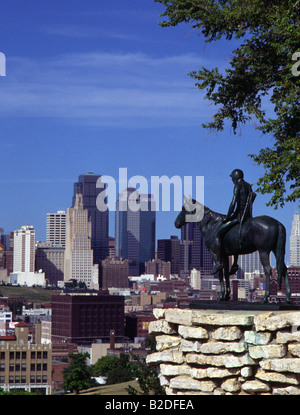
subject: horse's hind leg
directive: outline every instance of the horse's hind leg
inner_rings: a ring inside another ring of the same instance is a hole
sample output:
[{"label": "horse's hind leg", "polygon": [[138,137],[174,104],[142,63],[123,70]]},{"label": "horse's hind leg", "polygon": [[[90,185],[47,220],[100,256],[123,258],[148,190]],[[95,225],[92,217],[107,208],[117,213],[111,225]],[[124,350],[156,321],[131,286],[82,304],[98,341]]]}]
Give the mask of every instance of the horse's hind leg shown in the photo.
[{"label": "horse's hind leg", "polygon": [[270,293],[270,282],[272,271],[269,258],[270,254],[269,252],[261,251],[259,253],[261,263],[264,269],[266,281],[265,295],[264,296],[263,303],[267,303]]}]

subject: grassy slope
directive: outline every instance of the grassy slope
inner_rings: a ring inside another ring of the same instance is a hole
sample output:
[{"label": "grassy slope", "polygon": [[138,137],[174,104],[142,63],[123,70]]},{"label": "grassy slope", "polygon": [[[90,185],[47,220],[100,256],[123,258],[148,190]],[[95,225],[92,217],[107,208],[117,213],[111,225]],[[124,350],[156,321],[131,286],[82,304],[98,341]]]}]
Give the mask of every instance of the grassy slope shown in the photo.
[{"label": "grassy slope", "polygon": [[[139,385],[137,381],[135,379],[134,381],[126,382],[110,385],[105,385],[91,388],[80,392],[79,395],[92,395],[96,394],[103,395],[128,395],[126,388],[130,385],[136,389],[140,391]],[[74,393],[71,393],[67,395],[74,395]]]},{"label": "grassy slope", "polygon": [[51,296],[59,293],[59,290],[51,290],[39,288],[29,287],[4,286],[0,286],[0,290],[1,296],[6,297],[23,297],[27,298],[29,303],[36,302],[44,303],[51,302]]}]

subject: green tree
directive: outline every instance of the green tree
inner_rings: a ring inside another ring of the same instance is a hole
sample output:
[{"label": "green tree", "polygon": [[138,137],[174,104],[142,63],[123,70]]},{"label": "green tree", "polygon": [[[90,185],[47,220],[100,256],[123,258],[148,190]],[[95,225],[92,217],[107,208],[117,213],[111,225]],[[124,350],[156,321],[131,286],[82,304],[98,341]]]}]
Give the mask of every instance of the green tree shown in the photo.
[{"label": "green tree", "polygon": [[72,392],[78,393],[80,390],[87,389],[95,384],[92,378],[92,371],[91,367],[86,365],[86,359],[91,356],[87,353],[80,353],[76,354],[72,353],[69,356],[71,360],[69,366],[63,370],[63,388]]},{"label": "green tree", "polygon": [[120,357],[114,356],[104,356],[97,361],[93,367],[93,372],[94,376],[107,376],[106,384],[112,384],[124,382],[131,380],[133,378],[132,369],[132,365],[129,360],[129,355],[121,354]]},{"label": "green tree", "polygon": [[[166,18],[160,24],[165,27],[186,23],[192,24],[193,29],[201,31],[206,43],[216,41],[224,37],[228,40],[235,39],[239,40],[239,47],[233,51],[228,68],[222,74],[217,67],[210,70],[205,68],[189,73],[199,88],[206,91],[206,97],[217,106],[217,111],[210,122],[202,126],[217,131],[223,131],[225,120],[229,120],[234,131],[241,125],[254,118],[258,121],[258,129],[265,134],[271,134],[274,139],[273,146],[261,149],[259,153],[249,155],[257,164],[264,166],[265,174],[258,181],[258,192],[271,194],[268,204],[276,208],[290,201],[296,201],[300,196],[300,113],[299,109],[300,95],[300,27],[299,23],[300,1],[293,0],[155,0],[166,7],[162,17]],[[266,100],[265,95],[273,105],[272,115],[268,114],[263,104]]]},{"label": "green tree", "polygon": [[132,354],[134,360],[133,369],[133,374],[137,379],[142,393],[130,385],[126,390],[127,390],[130,395],[139,395],[137,394],[148,395],[152,394],[155,395],[165,395],[165,389],[160,385],[160,381],[158,377],[157,370],[153,367],[151,367],[146,363],[145,358]]}]

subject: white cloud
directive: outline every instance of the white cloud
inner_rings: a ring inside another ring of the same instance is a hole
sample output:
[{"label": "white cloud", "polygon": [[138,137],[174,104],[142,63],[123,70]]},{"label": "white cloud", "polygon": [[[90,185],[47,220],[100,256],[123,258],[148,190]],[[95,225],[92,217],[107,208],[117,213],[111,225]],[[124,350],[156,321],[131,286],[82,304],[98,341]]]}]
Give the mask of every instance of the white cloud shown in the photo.
[{"label": "white cloud", "polygon": [[207,115],[208,110],[207,101],[203,102],[201,92],[193,87],[193,80],[186,76],[189,70],[200,67],[204,64],[198,56],[191,54],[161,57],[154,57],[141,53],[114,54],[98,52],[90,52],[58,56],[41,60],[25,58],[11,58],[6,79],[1,86],[0,116],[36,116],[69,118],[81,123],[111,125],[151,125],[188,124],[192,122],[200,123],[203,115]]}]

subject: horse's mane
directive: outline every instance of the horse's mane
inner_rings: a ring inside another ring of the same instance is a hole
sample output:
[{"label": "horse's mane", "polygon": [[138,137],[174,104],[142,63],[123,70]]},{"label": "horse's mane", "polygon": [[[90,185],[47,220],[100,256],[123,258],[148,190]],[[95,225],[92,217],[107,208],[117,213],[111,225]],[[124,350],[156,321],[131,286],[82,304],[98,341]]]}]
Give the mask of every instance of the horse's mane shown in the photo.
[{"label": "horse's mane", "polygon": [[218,221],[223,220],[226,218],[226,215],[216,212],[212,211],[212,210],[205,206],[204,207],[204,217],[207,216],[209,216],[209,220],[210,219],[214,221]]}]

